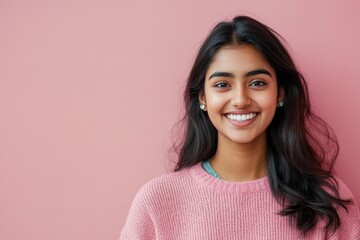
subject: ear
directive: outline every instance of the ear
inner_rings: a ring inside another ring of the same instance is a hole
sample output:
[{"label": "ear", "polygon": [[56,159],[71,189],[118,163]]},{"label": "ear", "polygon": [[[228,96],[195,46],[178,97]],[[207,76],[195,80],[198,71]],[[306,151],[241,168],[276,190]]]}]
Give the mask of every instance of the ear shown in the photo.
[{"label": "ear", "polygon": [[278,99],[284,99],[284,91],[283,87],[279,87],[278,90]]},{"label": "ear", "polygon": [[284,91],[283,87],[279,87],[278,91],[277,102],[277,106],[278,108],[281,107],[279,108],[283,107],[284,103]]},{"label": "ear", "polygon": [[206,105],[206,99],[205,94],[203,90],[201,90],[199,94],[199,102]]}]

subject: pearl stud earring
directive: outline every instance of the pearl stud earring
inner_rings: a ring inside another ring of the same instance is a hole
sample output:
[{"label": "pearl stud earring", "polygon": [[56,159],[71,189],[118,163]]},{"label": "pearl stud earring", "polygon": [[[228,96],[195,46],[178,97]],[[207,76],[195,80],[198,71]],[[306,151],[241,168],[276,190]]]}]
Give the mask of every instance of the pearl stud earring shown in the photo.
[{"label": "pearl stud earring", "polygon": [[284,104],[283,100],[280,100],[278,104],[280,106],[278,107],[283,107],[284,105]]}]

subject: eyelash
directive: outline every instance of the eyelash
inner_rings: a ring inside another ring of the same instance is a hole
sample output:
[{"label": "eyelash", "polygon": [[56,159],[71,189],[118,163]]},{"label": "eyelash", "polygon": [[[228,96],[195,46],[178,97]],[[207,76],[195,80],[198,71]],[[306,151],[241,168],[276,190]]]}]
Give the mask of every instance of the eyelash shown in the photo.
[{"label": "eyelash", "polygon": [[[220,83],[216,83],[214,86],[218,88],[222,88],[229,87],[229,84],[224,82],[218,82]],[[220,86],[221,85],[223,86]],[[224,86],[225,85],[227,86]]]},{"label": "eyelash", "polygon": [[[267,85],[267,83],[263,81],[260,80],[256,80],[252,82],[248,85],[250,86],[255,87],[262,87]],[[224,82],[218,82],[220,83],[216,83],[214,86],[217,88],[224,88],[229,87],[229,84]]]},{"label": "eyelash", "polygon": [[261,87],[262,87],[268,84],[263,81],[259,80],[256,80],[252,82],[251,81],[250,86]]}]

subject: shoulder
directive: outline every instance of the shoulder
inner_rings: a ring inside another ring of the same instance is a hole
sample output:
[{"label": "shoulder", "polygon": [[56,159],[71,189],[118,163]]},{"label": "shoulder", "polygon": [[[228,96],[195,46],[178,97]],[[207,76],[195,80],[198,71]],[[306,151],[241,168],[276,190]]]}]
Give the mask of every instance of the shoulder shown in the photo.
[{"label": "shoulder", "polygon": [[344,198],[349,198],[353,199],[353,195],[351,191],[345,183],[339,176],[335,176],[334,179],[335,179],[337,183],[337,187],[339,192],[339,195]]},{"label": "shoulder", "polygon": [[338,192],[338,196],[342,199],[345,200],[349,200],[352,202],[348,205],[347,205],[349,209],[352,209],[357,210],[353,213],[358,215],[359,218],[360,216],[359,209],[356,201],[353,194],[349,188],[343,180],[338,176],[334,176],[333,178],[335,181],[335,183],[334,183]]},{"label": "shoulder", "polygon": [[346,209],[342,207],[337,206],[337,210],[339,215],[340,221],[340,227],[335,235],[339,238],[334,238],[335,239],[360,239],[360,211],[356,201],[351,191],[345,183],[337,176],[333,178],[336,180],[339,197],[345,200],[351,200],[350,204],[346,205]]},{"label": "shoulder", "polygon": [[342,179],[338,176],[334,176],[334,180],[336,181],[336,186],[340,198],[346,200],[351,200],[351,204],[347,206],[353,206],[354,209],[357,210],[358,217],[360,218],[359,205],[350,189]]},{"label": "shoulder", "polygon": [[335,179],[337,183],[337,187],[339,195],[339,197],[345,200],[351,200],[351,202],[348,206],[348,213],[353,215],[356,217],[360,225],[360,214],[359,207],[355,198],[353,194],[349,188],[342,179],[341,179],[337,176],[336,175]]},{"label": "shoulder", "polygon": [[135,205],[137,203],[150,208],[154,204],[158,205],[158,203],[170,200],[179,196],[182,192],[190,190],[188,189],[193,183],[192,177],[190,176],[189,169],[184,169],[180,171],[168,173],[158,177],[153,178],[144,184],[138,191],[135,196],[134,201]]},{"label": "shoulder", "polygon": [[185,185],[191,185],[191,178],[188,170],[186,169],[176,172],[170,173],[151,179],[140,188],[136,194],[132,202],[127,219],[123,228],[120,239],[155,239],[157,219],[162,212],[167,212],[163,209],[169,209],[174,206],[176,206],[175,202],[182,194],[181,192],[189,186]]}]

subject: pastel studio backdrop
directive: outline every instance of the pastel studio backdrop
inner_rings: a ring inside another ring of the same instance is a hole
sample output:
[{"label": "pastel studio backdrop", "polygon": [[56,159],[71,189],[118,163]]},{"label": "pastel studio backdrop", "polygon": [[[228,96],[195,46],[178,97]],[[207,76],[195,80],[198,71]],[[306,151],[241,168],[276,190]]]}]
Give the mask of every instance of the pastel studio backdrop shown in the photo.
[{"label": "pastel studio backdrop", "polygon": [[171,130],[181,113],[181,96],[185,80],[198,47],[208,32],[218,20],[229,19],[237,14],[247,14],[264,22],[279,32],[288,42],[296,62],[308,80],[314,108],[336,131],[341,147],[337,168],[339,176],[349,185],[359,202],[360,198],[360,107],[360,74],[359,67],[360,45],[360,18],[358,13],[359,1],[289,1],[285,0],[269,1],[240,0],[226,1],[168,1],[92,0],[52,1],[0,0],[0,239],[5,240],[109,240],[118,238],[132,200],[139,187],[152,178],[166,172],[166,164],[172,139]]}]

